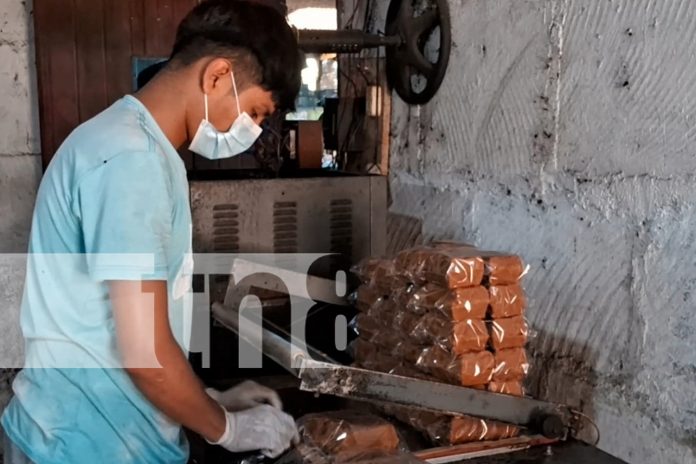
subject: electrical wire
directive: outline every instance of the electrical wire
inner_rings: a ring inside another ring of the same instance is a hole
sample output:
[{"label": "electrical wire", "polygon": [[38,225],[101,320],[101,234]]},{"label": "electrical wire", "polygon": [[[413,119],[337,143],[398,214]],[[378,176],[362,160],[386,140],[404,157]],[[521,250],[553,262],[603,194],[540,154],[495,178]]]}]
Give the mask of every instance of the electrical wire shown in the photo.
[{"label": "electrical wire", "polygon": [[592,445],[593,446],[597,446],[600,441],[601,437],[601,434],[598,426],[597,425],[591,418],[580,411],[572,409],[571,408],[571,413],[572,413],[583,418],[592,425],[596,433],[596,439]]}]

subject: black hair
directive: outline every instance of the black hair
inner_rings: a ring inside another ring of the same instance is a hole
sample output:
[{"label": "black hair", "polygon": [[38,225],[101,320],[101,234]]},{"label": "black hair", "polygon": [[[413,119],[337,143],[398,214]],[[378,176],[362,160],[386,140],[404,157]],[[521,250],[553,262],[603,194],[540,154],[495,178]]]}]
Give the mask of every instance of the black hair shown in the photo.
[{"label": "black hair", "polygon": [[281,110],[292,110],[301,85],[300,55],[296,36],[284,17],[277,9],[257,1],[243,0],[207,0],[195,7],[184,19],[178,27],[175,43],[170,60],[171,65],[189,65],[207,56],[217,56],[230,58],[239,70],[235,75],[241,88],[251,84],[256,84],[271,92],[276,105]]}]

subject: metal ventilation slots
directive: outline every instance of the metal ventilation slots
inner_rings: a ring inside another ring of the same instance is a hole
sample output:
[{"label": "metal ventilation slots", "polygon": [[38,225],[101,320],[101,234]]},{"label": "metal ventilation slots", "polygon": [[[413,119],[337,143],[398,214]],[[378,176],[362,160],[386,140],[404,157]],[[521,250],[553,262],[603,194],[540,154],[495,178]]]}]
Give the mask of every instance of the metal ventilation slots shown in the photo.
[{"label": "metal ventilation slots", "polygon": [[331,200],[330,207],[330,226],[331,252],[342,254],[346,256],[352,256],[353,209],[352,200],[348,199]]},{"label": "metal ventilation slots", "polygon": [[273,221],[274,231],[273,242],[274,252],[279,253],[298,253],[298,239],[297,206],[296,202],[275,202],[273,208]]},{"label": "metal ventilation slots", "polygon": [[228,253],[234,253],[239,252],[239,207],[235,204],[219,204],[213,206],[213,249],[215,252]]}]

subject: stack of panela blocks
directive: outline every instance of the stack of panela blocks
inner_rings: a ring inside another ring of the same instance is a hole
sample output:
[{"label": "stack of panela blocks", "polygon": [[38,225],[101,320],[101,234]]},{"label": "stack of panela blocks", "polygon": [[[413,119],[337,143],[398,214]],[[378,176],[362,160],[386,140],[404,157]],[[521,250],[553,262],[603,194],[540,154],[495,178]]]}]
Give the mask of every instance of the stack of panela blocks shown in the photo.
[{"label": "stack of panela blocks", "polygon": [[[528,328],[524,316],[526,300],[520,281],[526,272],[521,258],[513,255],[479,250],[473,246],[448,242],[422,246],[401,252],[393,259],[368,259],[353,269],[362,282],[355,295],[355,303],[360,312],[353,323],[358,336],[352,346],[356,365],[367,369],[487,390],[497,393],[522,396],[524,378],[529,368],[525,348],[528,336]],[[516,436],[520,431],[514,426],[471,417],[452,417],[397,407],[386,407],[386,412],[418,429],[435,442],[443,444],[456,444],[480,440],[493,440]]]}]

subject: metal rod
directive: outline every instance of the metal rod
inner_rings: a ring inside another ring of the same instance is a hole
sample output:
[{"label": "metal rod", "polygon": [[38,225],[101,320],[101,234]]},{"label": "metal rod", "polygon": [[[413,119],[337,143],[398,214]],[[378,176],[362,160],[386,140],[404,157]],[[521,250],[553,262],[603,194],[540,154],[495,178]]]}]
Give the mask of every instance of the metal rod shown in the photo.
[{"label": "metal rod", "polygon": [[566,406],[529,398],[498,394],[486,391],[372,371],[345,366],[319,362],[305,358],[300,375],[302,382],[301,389],[343,397],[393,404],[412,408],[457,415],[468,415],[505,422],[537,429],[542,428],[545,420],[550,417],[560,421],[562,429],[560,438],[565,438],[565,433],[574,419],[574,413]]},{"label": "metal rod", "polygon": [[402,39],[398,36],[385,36],[374,34],[369,34],[359,30],[312,30],[304,29],[298,31],[298,40],[299,48],[308,53],[357,53],[366,48],[377,48],[382,46],[389,47],[394,47],[402,45]]}]

